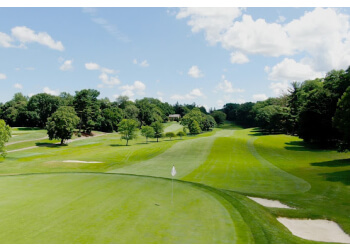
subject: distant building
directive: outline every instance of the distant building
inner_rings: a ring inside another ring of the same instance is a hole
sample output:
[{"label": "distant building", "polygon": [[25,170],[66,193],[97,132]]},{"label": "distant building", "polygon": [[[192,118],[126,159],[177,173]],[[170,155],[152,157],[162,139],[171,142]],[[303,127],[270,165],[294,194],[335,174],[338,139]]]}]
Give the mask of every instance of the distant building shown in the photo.
[{"label": "distant building", "polygon": [[181,117],[181,115],[179,114],[172,114],[170,115],[169,116],[169,121],[175,121],[173,120],[179,121]]}]

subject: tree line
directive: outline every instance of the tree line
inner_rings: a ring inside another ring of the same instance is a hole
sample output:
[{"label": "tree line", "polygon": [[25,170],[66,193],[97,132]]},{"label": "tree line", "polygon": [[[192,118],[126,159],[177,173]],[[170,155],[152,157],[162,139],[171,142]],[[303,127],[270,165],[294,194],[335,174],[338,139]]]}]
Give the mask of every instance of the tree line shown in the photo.
[{"label": "tree line", "polygon": [[177,135],[169,133],[163,136],[162,123],[168,121],[168,116],[175,113],[180,114],[182,118],[178,121],[185,126],[185,130],[178,134],[181,138],[188,132],[191,134],[197,134],[203,131],[208,131],[225,120],[226,116],[222,111],[214,111],[209,115],[204,107],[198,107],[195,103],[181,105],[178,103],[171,105],[154,98],[145,98],[133,101],[126,96],[119,96],[115,101],[111,101],[107,98],[98,98],[100,94],[99,91],[92,89],[84,89],[80,91],[76,91],[74,96],[68,93],[64,92],[57,96],[52,95],[45,93],[40,93],[29,97],[25,96],[21,93],[16,93],[12,99],[4,104],[0,103],[0,120],[11,127],[33,127],[46,128],[50,139],[61,139],[62,145],[65,139],[70,139],[74,131],[77,130],[78,137],[82,134],[91,134],[92,130],[107,132],[121,132],[123,137],[127,142],[135,137],[133,131],[141,129],[146,138],[160,138],[166,136],[171,138]]},{"label": "tree line", "polygon": [[308,143],[315,144],[322,147],[337,146],[339,151],[346,151],[350,149],[350,67],[346,70],[333,70],[327,73],[324,78],[318,78],[301,82],[293,82],[290,87],[287,93],[277,98],[269,98],[264,101],[259,101],[255,103],[247,102],[242,104],[232,103],[225,104],[222,110],[227,116],[227,119],[245,127],[260,127],[265,133],[283,133],[298,136]]}]

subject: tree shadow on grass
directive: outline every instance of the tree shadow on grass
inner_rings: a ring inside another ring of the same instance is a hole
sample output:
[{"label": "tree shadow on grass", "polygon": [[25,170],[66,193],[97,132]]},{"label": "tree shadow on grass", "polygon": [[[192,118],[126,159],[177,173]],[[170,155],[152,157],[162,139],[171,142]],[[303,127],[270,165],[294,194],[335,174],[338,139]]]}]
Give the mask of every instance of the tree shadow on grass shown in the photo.
[{"label": "tree shadow on grass", "polygon": [[37,130],[41,130],[41,128],[33,127],[20,127],[16,129],[22,131]]},{"label": "tree shadow on grass", "polygon": [[118,144],[111,144],[108,146],[117,147],[126,146],[130,146],[132,145]]},{"label": "tree shadow on grass", "polygon": [[327,181],[336,182],[341,182],[346,185],[350,185],[350,170],[345,170],[347,171],[342,171],[330,173],[323,173],[318,175],[324,176]]},{"label": "tree shadow on grass", "polygon": [[312,152],[319,151],[324,151],[331,148],[326,148],[318,146],[318,145],[307,143],[303,141],[291,141],[285,143],[285,149],[295,151],[314,151]]},{"label": "tree shadow on grass", "polygon": [[343,159],[328,161],[321,162],[317,162],[311,163],[312,166],[325,167],[350,167],[350,158],[348,159]]},{"label": "tree shadow on grass", "polygon": [[269,134],[265,132],[259,128],[253,128],[251,132],[250,134],[249,132],[249,136],[260,136],[267,135]]},{"label": "tree shadow on grass", "polygon": [[53,143],[46,143],[39,142],[35,143],[37,145],[35,146],[42,147],[47,147],[56,148],[64,146],[68,146],[68,144],[62,144],[64,145]]}]

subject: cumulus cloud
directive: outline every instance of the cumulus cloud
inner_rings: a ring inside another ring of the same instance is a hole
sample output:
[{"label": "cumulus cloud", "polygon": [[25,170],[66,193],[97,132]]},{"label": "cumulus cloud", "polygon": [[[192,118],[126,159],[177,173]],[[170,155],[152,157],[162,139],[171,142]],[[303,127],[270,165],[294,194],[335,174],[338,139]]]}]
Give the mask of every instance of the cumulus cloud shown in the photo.
[{"label": "cumulus cloud", "polygon": [[254,101],[263,101],[269,98],[264,94],[255,94],[252,96]]},{"label": "cumulus cloud", "polygon": [[133,97],[135,94],[136,93],[138,95],[144,95],[144,92],[146,88],[146,85],[140,81],[135,81],[133,85],[126,85],[118,87],[122,90],[123,90],[122,95],[125,95],[129,97]]},{"label": "cumulus cloud", "polygon": [[18,89],[22,89],[23,87],[21,84],[17,83],[15,85],[14,83],[14,88]]},{"label": "cumulus cloud", "polygon": [[102,82],[102,83],[97,85],[98,88],[111,87],[112,87],[121,83],[121,82],[118,77],[119,76],[110,76],[110,74],[112,74],[116,73],[116,71],[112,69],[110,69],[103,67],[96,63],[91,62],[89,63],[85,63],[85,68],[88,70],[97,70],[101,72],[100,76],[99,74],[99,78]]},{"label": "cumulus cloud", "polygon": [[231,82],[226,79],[225,78],[224,74],[222,77],[222,81],[217,85],[216,90],[221,91],[227,93],[240,93],[245,91],[244,89],[234,88],[232,82]]},{"label": "cumulus cloud", "polygon": [[117,79],[119,78],[115,76],[113,77],[108,75],[107,73],[103,72],[102,72],[100,76],[99,77],[99,78],[103,83],[104,84],[111,87],[111,86],[120,84],[121,83],[119,79]]},{"label": "cumulus cloud", "polygon": [[73,64],[73,60],[68,60],[64,61],[64,63],[60,66],[60,70],[65,71],[71,70],[73,69],[72,62]]},{"label": "cumulus cloud", "polygon": [[191,67],[188,72],[188,75],[194,78],[199,78],[204,76],[200,69],[199,70],[198,66],[195,65]]},{"label": "cumulus cloud", "polygon": [[61,93],[60,92],[59,90],[53,90],[48,87],[44,87],[43,90],[43,92],[49,94],[57,96]]},{"label": "cumulus cloud", "polygon": [[233,25],[233,20],[240,16],[241,16],[241,8],[214,8],[196,7],[194,8],[181,8],[176,17],[178,19],[189,18],[190,20],[186,23],[192,27],[192,32],[198,32],[204,30],[207,39],[211,44],[215,44],[216,42],[220,41],[220,35]]},{"label": "cumulus cloud", "polygon": [[48,47],[55,50],[63,51],[64,47],[61,41],[55,41],[48,33],[44,32],[40,32],[36,33],[35,31],[30,29],[25,26],[19,26],[12,28],[11,32],[12,36],[12,37],[21,42],[22,48],[27,43],[31,43],[35,42]]},{"label": "cumulus cloud", "polygon": [[13,47],[12,43],[13,41],[13,39],[8,35],[4,33],[0,32],[0,47],[4,47],[6,48]]},{"label": "cumulus cloud", "polygon": [[3,80],[7,78],[7,76],[5,74],[1,73],[0,74],[0,80]]},{"label": "cumulus cloud", "polygon": [[176,100],[191,100],[195,99],[199,97],[204,97],[204,95],[201,91],[200,89],[196,88],[192,90],[188,93],[184,95],[175,94],[170,97],[171,99]]},{"label": "cumulus cloud", "polygon": [[301,81],[310,79],[319,78],[323,77],[325,73],[323,72],[318,72],[313,69],[310,65],[299,62],[300,63],[297,62],[293,59],[285,58],[283,61],[277,64],[270,69],[269,67],[265,67],[265,71],[269,72],[268,77],[269,80],[276,81]]},{"label": "cumulus cloud", "polygon": [[91,63],[85,63],[85,68],[88,70],[99,70],[100,68],[100,66],[98,64],[90,62]]},{"label": "cumulus cloud", "polygon": [[272,91],[273,91],[274,95],[279,96],[284,94],[287,93],[289,86],[288,82],[279,82],[277,83],[271,83],[269,87]]},{"label": "cumulus cloud", "polygon": [[247,63],[249,62],[249,58],[244,54],[241,52],[235,52],[231,53],[231,63],[236,64],[242,64]]},{"label": "cumulus cloud", "polygon": [[[211,44],[220,43],[222,47],[228,50],[240,51],[245,56],[252,54],[256,54],[271,57],[287,56],[291,59],[291,56],[299,55],[304,56],[298,63],[304,74],[313,75],[318,75],[322,72],[326,72],[332,69],[345,69],[350,63],[350,19],[349,15],[342,13],[336,9],[328,8],[316,8],[311,11],[305,12],[304,15],[285,24],[285,18],[281,16],[274,22],[268,22],[264,19],[260,18],[254,20],[252,16],[248,15],[241,15],[241,11],[234,8],[226,8],[225,12],[221,9],[211,10],[192,8],[186,8],[179,11],[177,15],[177,19],[186,18],[189,20],[187,24],[191,27],[193,32],[203,31],[206,35],[206,40]],[[233,54],[230,59],[236,62],[244,57]],[[288,77],[293,72],[285,73]],[[231,9],[232,15],[227,14]],[[241,17],[239,21],[237,17]],[[293,66],[297,66],[295,62]],[[300,73],[297,77],[301,77]]]}]

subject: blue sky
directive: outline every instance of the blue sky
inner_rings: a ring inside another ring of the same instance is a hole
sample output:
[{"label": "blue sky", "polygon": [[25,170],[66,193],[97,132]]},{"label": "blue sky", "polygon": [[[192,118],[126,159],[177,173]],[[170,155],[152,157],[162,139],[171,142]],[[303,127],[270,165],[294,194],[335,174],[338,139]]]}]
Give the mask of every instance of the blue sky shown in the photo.
[{"label": "blue sky", "polygon": [[299,81],[321,77],[331,69],[346,69],[350,64],[350,29],[349,8],[154,8],[0,8],[0,102],[5,102],[11,99],[16,91],[28,95],[44,92],[55,94],[66,92],[73,94],[77,90],[92,88],[99,90],[102,97],[107,97],[113,100],[120,95],[127,95],[133,100],[145,97],[154,97],[170,103],[194,103],[208,107],[221,108],[224,103],[237,102],[256,101],[279,95],[287,89],[291,81]]}]

